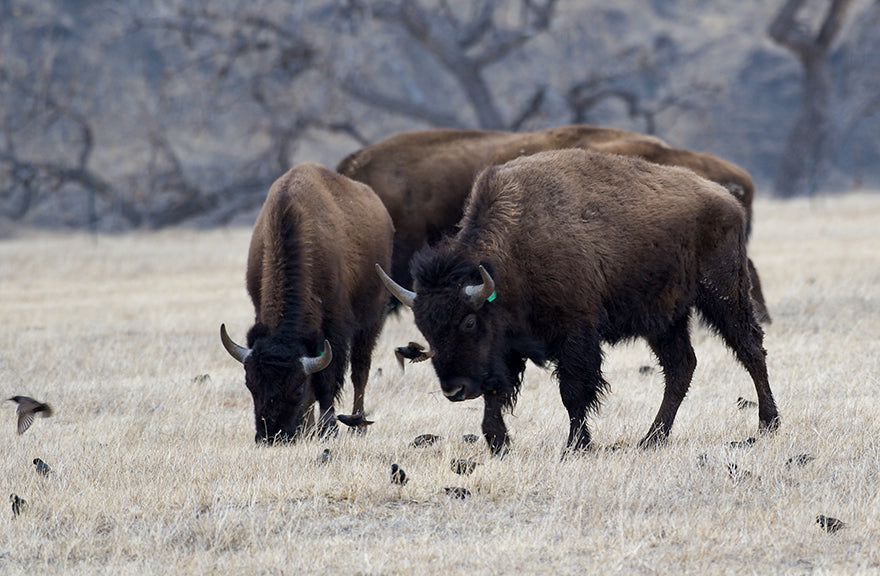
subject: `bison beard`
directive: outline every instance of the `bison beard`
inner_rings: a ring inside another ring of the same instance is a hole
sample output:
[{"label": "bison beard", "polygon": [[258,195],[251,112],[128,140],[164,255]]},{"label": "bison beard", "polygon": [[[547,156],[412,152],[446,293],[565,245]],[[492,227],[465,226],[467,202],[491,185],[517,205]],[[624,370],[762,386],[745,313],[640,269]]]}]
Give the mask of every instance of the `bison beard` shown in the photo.
[{"label": "bison beard", "polygon": [[[648,446],[665,442],[697,365],[689,334],[689,321],[694,309],[716,330],[751,375],[758,395],[760,428],[772,431],[780,422],[767,378],[763,334],[753,312],[745,246],[745,217],[742,209],[724,189],[686,170],[655,165],[640,160],[573,150],[538,154],[484,170],[477,179],[457,234],[440,245],[420,251],[412,262],[415,292],[408,292],[380,273],[389,289],[403,301],[411,302],[416,323],[434,352],[432,360],[444,393],[452,402],[484,396],[483,433],[493,453],[502,455],[510,444],[501,411],[515,402],[526,360],[552,363],[569,419],[568,449],[584,449],[592,441],[586,419],[598,406],[607,385],[601,374],[602,344],[643,336],[657,357],[665,374],[665,390],[661,406],[641,445]],[[497,288],[488,298],[479,288],[489,281]],[[474,301],[473,293],[483,293],[483,301]]]}]

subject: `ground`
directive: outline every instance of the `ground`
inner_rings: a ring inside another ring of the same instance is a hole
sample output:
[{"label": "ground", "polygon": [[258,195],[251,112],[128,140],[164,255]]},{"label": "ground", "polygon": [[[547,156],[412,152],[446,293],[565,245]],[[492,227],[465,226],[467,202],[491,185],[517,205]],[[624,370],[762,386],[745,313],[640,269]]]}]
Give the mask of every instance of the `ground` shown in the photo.
[{"label": "ground", "polygon": [[[467,445],[461,436],[479,432],[482,400],[453,404],[444,399],[429,363],[397,368],[392,347],[421,339],[408,312],[388,321],[377,348],[365,405],[374,424],[367,434],[266,449],[253,444],[253,409],[240,366],[219,345],[220,322],[241,342],[254,317],[243,283],[249,230],[241,228],[201,232],[180,230],[101,237],[26,232],[0,243],[0,390],[4,398],[22,393],[51,403],[57,414],[16,436],[14,403],[0,404],[0,460],[5,471],[0,516],[0,574],[174,573],[263,574],[733,573],[880,572],[880,446],[876,416],[880,405],[880,194],[855,193],[787,202],[758,199],[750,253],[761,275],[773,323],[766,327],[769,372],[783,421],[780,431],[743,448],[729,444],[757,434],[757,411],[737,408],[737,397],[756,398],[746,373],[711,332],[696,326],[694,340],[699,366],[666,448],[644,451],[634,447],[660,406],[662,376],[642,342],[606,349],[605,374],[612,388],[592,426],[598,450],[560,462],[568,421],[550,372],[530,366],[516,411],[506,417],[514,448],[506,460],[491,459],[483,442]],[[482,462],[470,477],[452,473],[449,461],[459,456]],[[844,520],[846,528],[829,535],[815,523],[819,513]],[[399,463],[410,480],[404,487],[390,483],[390,464]],[[444,437],[431,447],[413,448],[410,442],[424,432]],[[7,496],[11,492],[29,501],[21,515],[14,518]],[[466,486],[472,497],[457,501],[444,494],[444,486]],[[54,470],[46,479],[34,472],[33,458],[43,458]],[[786,462],[801,453],[815,458],[803,465]],[[349,382],[339,412],[351,409]],[[324,448],[332,450],[330,463],[317,462]]]}]

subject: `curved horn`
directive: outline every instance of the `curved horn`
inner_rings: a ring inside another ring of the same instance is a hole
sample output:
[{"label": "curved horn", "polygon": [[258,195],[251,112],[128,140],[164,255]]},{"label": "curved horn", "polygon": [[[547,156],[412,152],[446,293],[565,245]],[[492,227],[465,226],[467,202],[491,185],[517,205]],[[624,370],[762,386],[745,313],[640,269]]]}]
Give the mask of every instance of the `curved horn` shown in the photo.
[{"label": "curved horn", "polygon": [[231,356],[238,361],[243,364],[246,359],[251,353],[251,349],[243,347],[237,344],[229,337],[224,324],[221,324],[220,333],[221,341],[224,347]]},{"label": "curved horn", "polygon": [[302,364],[304,372],[308,375],[318,372],[326,368],[332,360],[333,355],[329,341],[325,339],[324,342],[324,348],[322,354],[316,357],[301,357],[300,361]]},{"label": "curved horn", "polygon": [[463,289],[464,294],[470,301],[475,310],[481,308],[486,301],[490,298],[495,291],[495,282],[481,264],[479,268],[482,278],[482,284],[465,286]]},{"label": "curved horn", "polygon": [[389,291],[394,296],[402,303],[408,307],[412,308],[416,297],[416,293],[402,287],[389,277],[377,262],[375,266],[377,273],[385,286]]}]

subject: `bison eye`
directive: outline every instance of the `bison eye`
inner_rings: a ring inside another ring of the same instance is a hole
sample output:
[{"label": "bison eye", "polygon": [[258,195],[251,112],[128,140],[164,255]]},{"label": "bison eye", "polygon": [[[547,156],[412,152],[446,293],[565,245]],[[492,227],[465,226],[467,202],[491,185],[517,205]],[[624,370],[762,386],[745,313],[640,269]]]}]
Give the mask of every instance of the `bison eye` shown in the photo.
[{"label": "bison eye", "polygon": [[468,333],[473,332],[476,328],[477,324],[477,320],[475,314],[470,314],[463,319],[461,326],[461,331]]}]

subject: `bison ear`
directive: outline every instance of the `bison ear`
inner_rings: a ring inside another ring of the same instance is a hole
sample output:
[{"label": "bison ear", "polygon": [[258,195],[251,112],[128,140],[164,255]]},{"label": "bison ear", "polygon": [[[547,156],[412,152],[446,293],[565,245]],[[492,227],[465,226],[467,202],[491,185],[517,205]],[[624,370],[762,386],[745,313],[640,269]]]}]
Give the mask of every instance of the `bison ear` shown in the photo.
[{"label": "bison ear", "polygon": [[329,341],[325,339],[322,353],[316,357],[304,357],[300,358],[304,372],[308,375],[318,372],[327,368],[332,360],[333,356],[331,347]]},{"label": "bison ear", "polygon": [[494,300],[495,296],[495,285],[494,281],[490,275],[481,264],[479,269],[482,279],[482,283],[478,285],[471,285],[465,286],[462,290],[466,299],[468,299],[472,307],[476,310],[480,309],[484,305],[486,301]]}]

